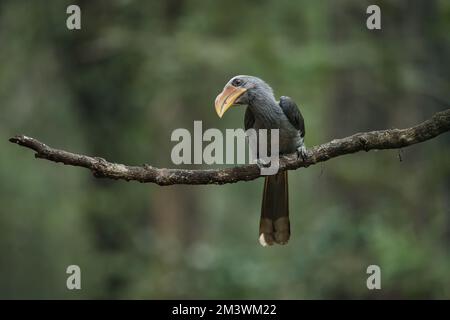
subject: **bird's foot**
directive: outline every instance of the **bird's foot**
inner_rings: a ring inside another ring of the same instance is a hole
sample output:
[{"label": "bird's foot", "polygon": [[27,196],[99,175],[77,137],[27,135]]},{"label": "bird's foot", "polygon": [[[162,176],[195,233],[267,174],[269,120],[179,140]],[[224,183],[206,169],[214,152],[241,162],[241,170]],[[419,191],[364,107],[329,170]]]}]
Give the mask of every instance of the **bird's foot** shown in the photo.
[{"label": "bird's foot", "polygon": [[260,169],[262,168],[266,168],[270,167],[271,163],[270,159],[257,158],[256,163]]},{"label": "bird's foot", "polygon": [[306,160],[308,156],[308,152],[305,146],[303,145],[298,148],[297,149],[297,159],[302,158],[303,162],[304,161]]}]

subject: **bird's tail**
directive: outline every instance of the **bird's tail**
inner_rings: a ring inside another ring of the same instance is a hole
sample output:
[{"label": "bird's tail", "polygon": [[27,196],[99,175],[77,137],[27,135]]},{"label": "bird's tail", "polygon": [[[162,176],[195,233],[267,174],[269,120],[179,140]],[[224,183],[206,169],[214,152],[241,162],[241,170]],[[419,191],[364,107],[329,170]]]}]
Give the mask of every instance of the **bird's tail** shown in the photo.
[{"label": "bird's tail", "polygon": [[272,245],[273,243],[284,244],[288,242],[290,235],[289,207],[288,194],[288,180],[287,171],[283,171],[275,175],[266,177],[264,187],[261,213],[259,235],[259,243],[264,246]]}]

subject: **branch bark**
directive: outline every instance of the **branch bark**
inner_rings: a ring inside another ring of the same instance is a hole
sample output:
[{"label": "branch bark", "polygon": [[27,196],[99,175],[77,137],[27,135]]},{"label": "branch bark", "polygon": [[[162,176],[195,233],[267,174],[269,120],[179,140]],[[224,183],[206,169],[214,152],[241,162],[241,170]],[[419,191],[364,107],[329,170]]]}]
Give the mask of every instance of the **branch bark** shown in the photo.
[{"label": "branch bark", "polygon": [[[155,168],[149,165],[133,166],[109,162],[102,158],[68,152],[50,147],[34,138],[22,135],[18,135],[8,140],[12,142],[35,151],[35,157],[74,166],[84,167],[90,169],[96,177],[119,179],[128,181],[133,180],[145,183],[154,183],[162,186],[178,184],[198,185],[205,184],[222,184],[253,180],[260,177],[260,170],[256,164],[245,165],[236,167],[214,170],[198,170]],[[450,131],[450,109],[435,114],[432,118],[412,127],[404,129],[395,129],[358,133],[342,139],[335,139],[327,143],[313,147],[308,150],[308,156],[304,159],[298,159],[296,154],[281,156],[280,161],[280,170],[294,170],[302,167],[306,167],[343,155],[363,151],[400,148],[426,141],[446,132]]]}]

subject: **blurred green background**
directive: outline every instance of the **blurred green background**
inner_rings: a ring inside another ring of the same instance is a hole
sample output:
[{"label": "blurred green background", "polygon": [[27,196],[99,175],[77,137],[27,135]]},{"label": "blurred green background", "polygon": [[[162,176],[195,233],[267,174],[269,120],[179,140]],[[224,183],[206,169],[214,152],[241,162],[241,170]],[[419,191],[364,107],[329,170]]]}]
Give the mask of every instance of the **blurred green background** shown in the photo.
[{"label": "blurred green background", "polygon": [[[412,1],[236,1],[207,1],[191,0],[147,1],[116,0],[100,1],[14,1],[0,0],[0,298],[151,298],[450,298],[450,143],[449,134],[403,150],[362,153],[340,157],[290,174],[290,189],[292,236],[289,245],[261,248],[257,241],[263,179],[224,186],[174,186],[168,187],[94,178],[88,170],[34,159],[32,152],[7,142],[9,137],[21,133],[35,137],[52,146],[128,164],[171,167],[170,152],[175,143],[169,139],[174,128],[193,128],[193,120],[203,120],[203,127],[234,128],[243,126],[244,108],[235,108],[220,121],[214,110],[213,100],[233,74],[248,74],[261,77],[271,84],[277,96],[289,95],[299,104],[306,121],[306,145],[311,146],[361,131],[412,126],[450,105],[450,2],[446,0]],[[82,267],[82,291],[70,291],[66,287],[66,267],[72,263]],[[366,6],[376,3],[382,8],[382,30],[371,31],[366,28]],[[82,30],[73,32],[66,28],[67,5],[79,4],[82,11]],[[366,268],[373,263],[381,266],[382,290],[368,290]]]}]

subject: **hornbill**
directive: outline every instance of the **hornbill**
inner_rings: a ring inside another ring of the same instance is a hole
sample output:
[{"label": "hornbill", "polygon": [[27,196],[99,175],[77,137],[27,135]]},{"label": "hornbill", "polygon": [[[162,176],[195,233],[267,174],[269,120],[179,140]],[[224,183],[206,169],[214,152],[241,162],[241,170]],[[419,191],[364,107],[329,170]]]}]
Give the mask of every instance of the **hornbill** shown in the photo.
[{"label": "hornbill", "polygon": [[[279,129],[279,154],[287,154],[297,152],[297,156],[306,157],[306,151],[304,144],[305,127],[303,117],[294,101],[288,97],[283,96],[276,102],[272,88],[264,81],[256,77],[243,75],[232,77],[215,100],[215,109],[220,118],[232,105],[247,105],[244,120],[245,131],[251,128],[256,130],[263,129]],[[286,244],[290,236],[290,230],[288,196],[288,181],[287,170],[265,178],[259,232],[259,243],[264,246],[275,244]]]}]

